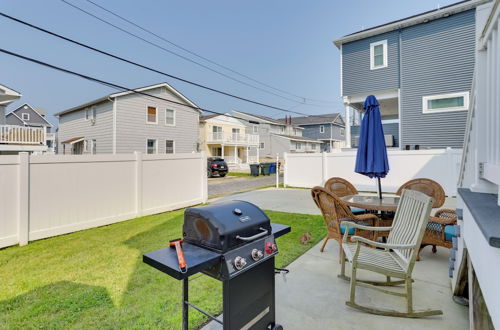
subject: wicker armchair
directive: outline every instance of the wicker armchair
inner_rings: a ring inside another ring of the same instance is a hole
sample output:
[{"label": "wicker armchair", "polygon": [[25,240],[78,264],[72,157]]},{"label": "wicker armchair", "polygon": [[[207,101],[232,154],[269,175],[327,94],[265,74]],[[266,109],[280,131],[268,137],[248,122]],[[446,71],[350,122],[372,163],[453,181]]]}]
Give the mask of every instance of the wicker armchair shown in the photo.
[{"label": "wicker armchair", "polygon": [[[338,197],[322,187],[314,187],[312,190],[312,197],[322,214],[328,231],[320,251],[323,252],[326,245],[329,239],[335,239],[341,246],[342,239],[346,228],[340,224],[343,221],[349,221],[361,224],[365,224],[376,227],[378,218],[376,215],[372,214],[354,215],[346,204]],[[348,233],[349,236],[355,235],[370,239],[374,239],[374,234],[370,231],[360,230],[352,228]],[[339,248],[340,256],[341,261],[343,256],[342,248]]]},{"label": "wicker armchair", "polygon": [[[419,252],[425,247],[432,244],[432,252],[436,253],[437,249],[436,246],[448,248],[452,248],[452,241],[451,237],[454,236],[454,226],[457,222],[457,218],[455,210],[449,209],[439,209],[434,215],[429,217],[429,219]],[[399,188],[396,194],[400,196],[404,188],[405,189],[416,190],[424,193],[429,196],[433,197],[435,201],[432,208],[438,208],[444,205],[445,199],[445,192],[441,185],[433,180],[425,178],[420,178],[408,181]],[[419,254],[416,260],[420,260]]]},{"label": "wicker armchair", "polygon": [[[358,194],[357,189],[348,181],[342,178],[338,177],[333,177],[328,179],[324,185],[325,189],[339,197],[342,197],[350,195],[354,195]],[[356,215],[367,213],[365,209],[351,207],[351,211]]]}]

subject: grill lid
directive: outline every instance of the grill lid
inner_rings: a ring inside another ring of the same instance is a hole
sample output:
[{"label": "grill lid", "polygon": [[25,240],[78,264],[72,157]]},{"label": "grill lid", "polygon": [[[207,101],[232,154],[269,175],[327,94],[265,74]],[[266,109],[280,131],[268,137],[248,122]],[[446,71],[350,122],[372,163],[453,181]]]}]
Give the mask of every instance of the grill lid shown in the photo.
[{"label": "grill lid", "polygon": [[259,238],[272,234],[270,220],[264,212],[258,207],[251,203],[243,201],[229,201],[208,206],[189,208],[185,211],[184,216],[183,235],[186,242],[223,253],[230,250]]}]

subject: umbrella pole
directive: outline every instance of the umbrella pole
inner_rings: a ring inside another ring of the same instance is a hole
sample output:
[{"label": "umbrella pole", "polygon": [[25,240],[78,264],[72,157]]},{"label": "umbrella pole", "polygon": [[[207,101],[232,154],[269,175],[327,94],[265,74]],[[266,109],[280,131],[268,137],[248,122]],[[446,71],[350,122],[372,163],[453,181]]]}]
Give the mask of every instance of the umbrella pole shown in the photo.
[{"label": "umbrella pole", "polygon": [[382,199],[382,195],[381,184],[380,178],[377,178],[378,182],[378,195],[379,199]]}]

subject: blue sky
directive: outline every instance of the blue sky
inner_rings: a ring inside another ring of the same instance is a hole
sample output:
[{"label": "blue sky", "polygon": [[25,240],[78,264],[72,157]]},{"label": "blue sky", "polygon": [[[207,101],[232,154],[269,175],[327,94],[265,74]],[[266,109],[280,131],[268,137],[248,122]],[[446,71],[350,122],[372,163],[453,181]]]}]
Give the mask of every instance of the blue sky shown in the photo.
[{"label": "blue sky", "polygon": [[[248,1],[220,0],[216,1],[92,0],[182,46],[267,84],[303,97],[331,101],[310,106],[283,99],[240,84],[176,57],[121,32],[78,11],[59,0],[2,0],[0,8],[5,13],[77,40],[172,74],[241,96],[306,114],[319,114],[342,111],[339,83],[339,52],[331,40],[356,31],[447,5],[457,1],[403,1],[399,0],[303,1],[278,0],[270,1]],[[266,115],[276,118],[284,117],[285,113],[221,96],[117,61],[67,43],[2,18],[0,20],[0,47],[131,88],[167,81],[201,107],[221,112],[227,112],[233,109]],[[46,109],[49,115],[115,91],[107,87],[22,61],[0,53],[0,83],[21,92],[23,96],[19,101],[9,106],[10,111],[23,102]],[[186,56],[191,56],[113,17],[83,0],[67,0],[118,25]],[[54,124],[58,120],[48,117]]]}]

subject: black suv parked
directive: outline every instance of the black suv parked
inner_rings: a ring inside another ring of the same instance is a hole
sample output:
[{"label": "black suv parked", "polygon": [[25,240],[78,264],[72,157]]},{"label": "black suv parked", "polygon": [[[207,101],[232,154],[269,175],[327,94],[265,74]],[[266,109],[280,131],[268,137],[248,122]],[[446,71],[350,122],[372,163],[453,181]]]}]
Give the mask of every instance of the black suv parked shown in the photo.
[{"label": "black suv parked", "polygon": [[228,167],[226,163],[223,158],[217,157],[211,157],[207,158],[207,174],[208,178],[213,177],[214,174],[219,174],[220,177],[225,177],[228,172]]}]

